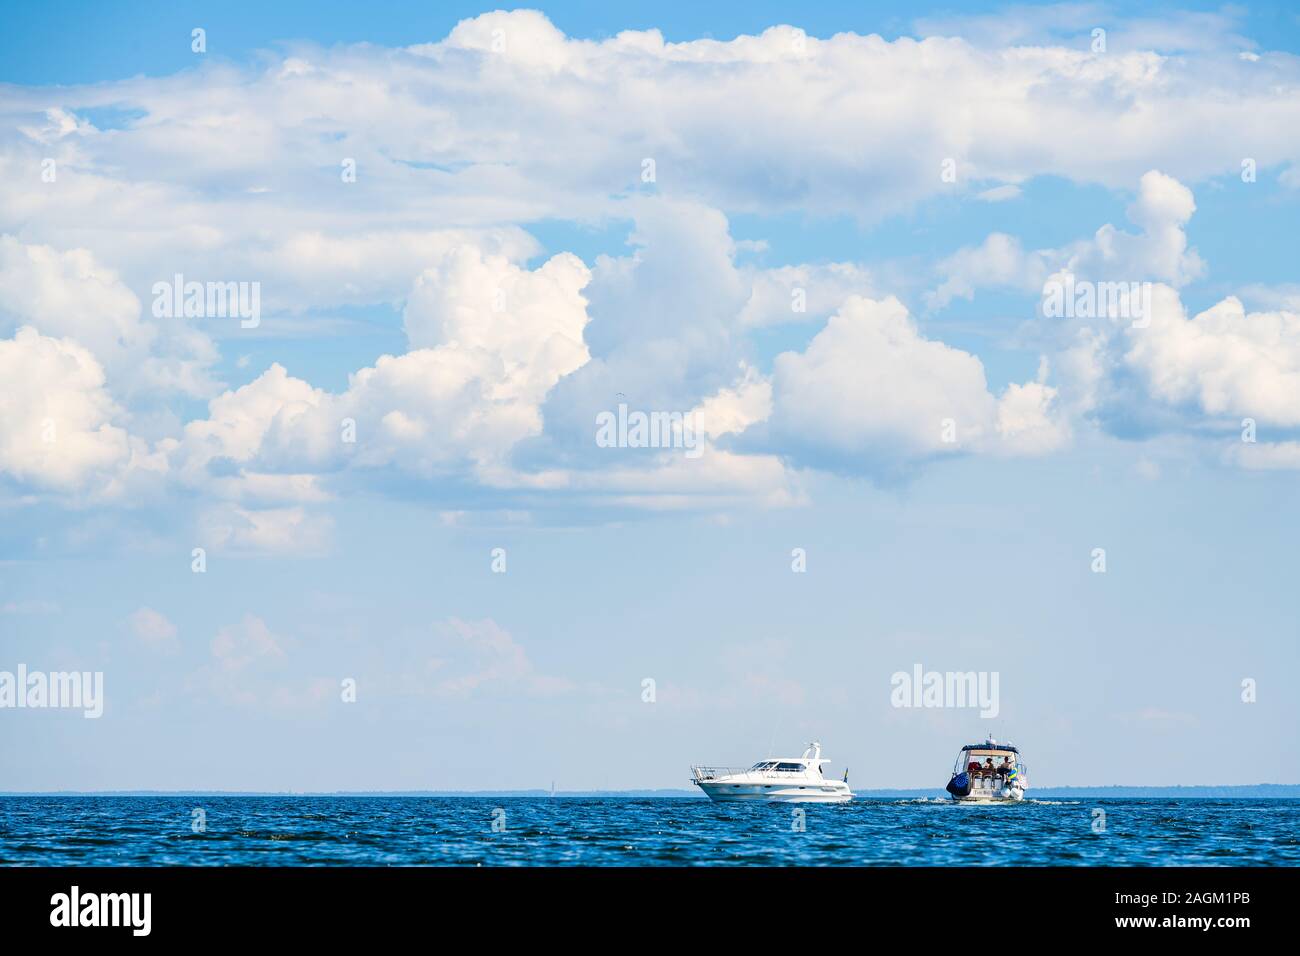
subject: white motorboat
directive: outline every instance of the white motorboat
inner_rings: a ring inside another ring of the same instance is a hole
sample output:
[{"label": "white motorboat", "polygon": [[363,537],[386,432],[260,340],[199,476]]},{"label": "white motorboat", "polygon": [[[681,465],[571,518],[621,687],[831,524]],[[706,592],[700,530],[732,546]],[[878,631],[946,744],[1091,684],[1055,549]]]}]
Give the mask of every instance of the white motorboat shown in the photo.
[{"label": "white motorboat", "polygon": [[990,737],[983,743],[963,746],[957,756],[950,780],[946,789],[953,799],[960,802],[993,803],[1012,803],[1022,801],[1029,785],[1026,765],[1017,748],[1008,743],[1000,743]]},{"label": "white motorboat", "polygon": [[699,787],[714,801],[816,802],[825,803],[839,803],[851,801],[853,795],[847,783],[847,769],[842,780],[826,779],[821,767],[830,761],[821,757],[821,745],[813,741],[799,758],[770,758],[762,760],[747,769],[735,768],[691,766],[692,782]]}]

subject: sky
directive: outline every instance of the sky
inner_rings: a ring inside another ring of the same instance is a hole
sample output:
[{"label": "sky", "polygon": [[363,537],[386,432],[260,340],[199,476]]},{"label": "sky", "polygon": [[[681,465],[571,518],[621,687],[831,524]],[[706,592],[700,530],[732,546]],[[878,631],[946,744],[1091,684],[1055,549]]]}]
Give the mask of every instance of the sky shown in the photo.
[{"label": "sky", "polygon": [[[1298,783],[1294,547],[1300,528],[1300,289],[1294,241],[1300,200],[1300,17],[1290,5],[708,4],[491,6],[234,4],[3,4],[0,83],[0,791],[164,789],[265,791],[686,788],[691,763],[736,765],[799,752],[813,738],[856,789],[943,787],[961,744],[1009,738],[1025,753],[1031,786]],[[102,710],[5,706],[4,679],[25,672],[102,674]],[[974,674],[998,690],[991,707],[943,696],[900,707],[899,676]],[[675,414],[659,441],[601,440],[600,420]],[[217,309],[212,289],[241,291],[244,311]],[[200,283],[194,312],[172,307]]]}]

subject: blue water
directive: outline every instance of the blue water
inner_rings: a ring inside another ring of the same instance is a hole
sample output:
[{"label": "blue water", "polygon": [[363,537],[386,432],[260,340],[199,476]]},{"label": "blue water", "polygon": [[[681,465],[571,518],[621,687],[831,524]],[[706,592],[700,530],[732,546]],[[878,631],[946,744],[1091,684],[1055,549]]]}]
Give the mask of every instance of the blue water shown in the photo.
[{"label": "blue water", "polygon": [[[1300,865],[1300,800],[1047,800],[1007,806],[954,805],[946,801],[862,800],[841,806],[802,806],[804,831],[793,829],[798,819],[790,805],[714,804],[702,799],[347,797],[10,797],[0,798],[0,865],[809,865]],[[192,832],[195,807],[206,813],[206,832]],[[1105,833],[1094,833],[1094,808],[1105,810]],[[504,810],[504,831],[492,830],[495,809]]]}]

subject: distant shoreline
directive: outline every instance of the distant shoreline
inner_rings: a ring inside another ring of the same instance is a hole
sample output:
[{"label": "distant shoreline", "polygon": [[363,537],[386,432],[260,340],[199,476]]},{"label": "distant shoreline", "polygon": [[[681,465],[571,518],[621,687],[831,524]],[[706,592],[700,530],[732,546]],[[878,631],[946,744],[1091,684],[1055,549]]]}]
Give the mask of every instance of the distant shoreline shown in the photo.
[{"label": "distant shoreline", "polygon": [[[550,791],[542,789],[518,790],[459,790],[371,791],[214,791],[210,790],[46,791],[0,791],[0,798],[25,797],[275,797],[390,798],[430,797],[447,798],[549,798]],[[1300,799],[1300,784],[1255,784],[1257,785],[1125,786],[1031,788],[1029,799],[1074,798],[1150,799],[1171,798],[1220,799],[1249,798]],[[708,799],[696,790],[662,789],[658,790],[591,790],[555,791],[554,798],[661,799]],[[855,799],[920,799],[932,797],[947,798],[942,788],[918,788],[914,789],[876,789],[855,791]]]}]

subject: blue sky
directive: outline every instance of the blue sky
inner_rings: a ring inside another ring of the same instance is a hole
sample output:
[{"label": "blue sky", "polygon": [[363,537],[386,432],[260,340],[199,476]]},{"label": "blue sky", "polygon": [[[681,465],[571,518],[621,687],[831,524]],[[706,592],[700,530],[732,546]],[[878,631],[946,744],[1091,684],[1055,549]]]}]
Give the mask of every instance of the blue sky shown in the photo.
[{"label": "blue sky", "polygon": [[[857,788],[942,786],[957,746],[991,733],[1022,745],[1037,785],[1296,782],[1297,644],[1288,571],[1300,515],[1300,291],[1293,246],[1300,181],[1300,21],[1286,5],[1219,6],[791,5],[542,5],[540,14],[461,4],[11,6],[0,58],[0,669],[103,671],[106,712],[0,709],[7,789],[402,789],[683,787],[690,762],[743,763],[817,739]],[[598,448],[592,416],[617,406],[694,415],[708,439],[698,460],[672,448]],[[998,673],[1000,711],[892,708],[890,676],[919,664],[929,671]],[[173,277],[260,284],[261,323],[153,315],[154,285]],[[1045,317],[1042,290],[1066,271],[1084,281],[1152,284],[1149,329],[1115,315]]]}]

